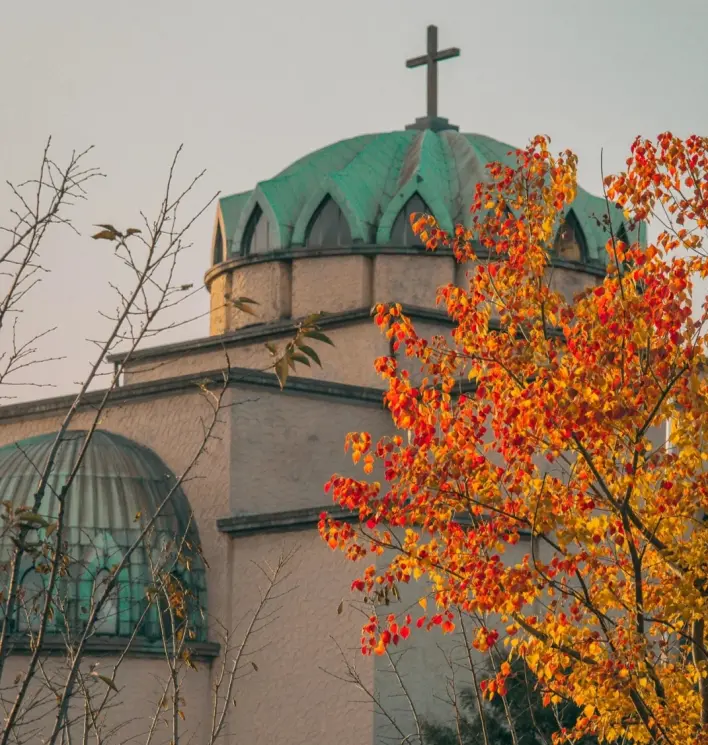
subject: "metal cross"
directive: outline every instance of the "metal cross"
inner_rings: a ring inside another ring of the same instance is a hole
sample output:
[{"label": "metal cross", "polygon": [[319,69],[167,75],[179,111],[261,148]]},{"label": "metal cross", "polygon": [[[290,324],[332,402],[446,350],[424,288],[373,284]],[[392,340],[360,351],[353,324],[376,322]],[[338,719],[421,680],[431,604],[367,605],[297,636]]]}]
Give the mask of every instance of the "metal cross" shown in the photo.
[{"label": "metal cross", "polygon": [[438,52],[437,27],[430,24],[427,28],[427,54],[406,61],[406,67],[411,68],[427,65],[427,116],[432,119],[437,117],[438,89],[437,62],[461,55],[459,48],[449,48]]}]

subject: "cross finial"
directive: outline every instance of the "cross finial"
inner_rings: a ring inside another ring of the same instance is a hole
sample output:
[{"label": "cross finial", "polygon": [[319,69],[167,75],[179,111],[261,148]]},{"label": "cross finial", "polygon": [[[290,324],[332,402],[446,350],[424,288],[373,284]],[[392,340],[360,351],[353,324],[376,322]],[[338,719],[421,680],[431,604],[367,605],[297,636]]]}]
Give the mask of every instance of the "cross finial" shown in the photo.
[{"label": "cross finial", "polygon": [[461,55],[459,48],[450,48],[438,51],[437,27],[430,24],[427,28],[427,54],[407,60],[405,65],[409,68],[415,68],[423,65],[427,65],[427,118],[432,121],[438,118],[438,87],[437,62]]}]

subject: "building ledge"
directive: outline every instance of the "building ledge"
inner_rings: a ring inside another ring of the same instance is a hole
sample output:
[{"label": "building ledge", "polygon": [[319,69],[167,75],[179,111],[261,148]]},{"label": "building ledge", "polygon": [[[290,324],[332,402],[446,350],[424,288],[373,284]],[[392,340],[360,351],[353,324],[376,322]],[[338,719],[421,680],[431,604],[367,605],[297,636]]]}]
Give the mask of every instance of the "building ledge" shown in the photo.
[{"label": "building ledge", "polygon": [[356,521],[358,517],[357,513],[330,506],[310,507],[271,513],[251,513],[234,515],[218,519],[216,523],[218,531],[235,536],[266,532],[279,532],[309,528],[317,525],[321,515],[324,511],[332,518],[349,521]]},{"label": "building ledge", "polygon": [[[326,513],[329,518],[350,522],[357,522],[359,518],[357,512],[347,511],[335,505],[309,507],[292,510],[264,513],[243,513],[217,519],[216,524],[219,531],[234,537],[266,532],[281,532],[295,530],[301,530],[317,526],[322,513]],[[454,522],[467,526],[472,526],[475,522],[469,513],[457,513],[454,518]],[[520,530],[519,535],[526,540],[531,540],[531,533],[525,530]]]},{"label": "building ledge", "polygon": [[[355,243],[350,246],[342,247],[310,248],[297,246],[274,250],[249,256],[232,256],[214,265],[205,273],[204,280],[207,289],[216,277],[223,273],[254,264],[326,257],[394,255],[403,256],[425,256],[431,258],[455,258],[451,248],[442,247],[432,251],[420,246],[409,246],[405,247],[360,243]],[[606,274],[606,265],[590,261],[571,261],[553,257],[551,267],[565,268],[578,272],[604,278]],[[475,251],[479,259],[495,258],[496,255],[477,245]]]},{"label": "building ledge", "polygon": [[[224,369],[209,371],[116,387],[111,393],[106,404],[107,408],[131,401],[190,392],[197,392],[204,387],[215,388],[224,385]],[[313,395],[383,407],[383,389],[324,381],[289,375],[285,388],[281,391],[285,395]],[[75,402],[76,395],[70,395],[0,406],[0,423],[27,417],[48,416],[67,409]],[[244,368],[230,368],[228,385],[264,388],[281,390],[275,374]],[[84,395],[77,410],[93,409],[102,404],[106,390],[96,390]]]},{"label": "building ledge", "polygon": [[[94,637],[87,640],[85,650],[86,656],[114,656],[123,653],[130,639],[122,637]],[[165,651],[161,641],[152,641],[142,638],[137,638],[131,645],[127,656],[135,658],[147,658],[164,657]],[[220,650],[220,645],[215,642],[193,642],[188,645],[192,659],[206,661],[218,657]],[[55,655],[61,655],[66,654],[67,645],[65,639],[58,635],[47,635],[41,648],[46,654]],[[26,635],[18,635],[10,638],[10,654],[29,654],[31,651],[29,639]]]},{"label": "building ledge", "polygon": [[[134,351],[130,356],[130,362],[151,361],[170,356],[181,356],[186,352],[204,351],[215,348],[263,342],[294,334],[297,324],[303,319],[287,319],[251,324],[240,329],[223,334],[157,346]],[[317,322],[318,327],[324,330],[342,327],[368,321],[371,316],[371,308],[359,308],[340,312],[324,314]],[[415,320],[431,321],[451,327],[455,324],[448,314],[442,310],[417,306],[403,305],[403,311]],[[127,353],[117,353],[107,357],[107,361],[114,364],[126,361]]]}]

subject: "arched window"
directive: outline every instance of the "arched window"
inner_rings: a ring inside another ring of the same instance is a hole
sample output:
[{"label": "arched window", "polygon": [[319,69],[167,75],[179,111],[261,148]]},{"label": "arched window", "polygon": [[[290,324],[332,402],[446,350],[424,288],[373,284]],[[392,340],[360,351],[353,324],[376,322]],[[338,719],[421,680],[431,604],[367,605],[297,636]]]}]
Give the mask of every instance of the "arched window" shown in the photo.
[{"label": "arched window", "polygon": [[263,212],[260,206],[256,205],[248,221],[244,234],[242,245],[242,254],[249,255],[264,253],[271,250],[269,221]]},{"label": "arched window", "polygon": [[395,219],[391,234],[390,243],[399,246],[424,246],[423,242],[414,233],[411,226],[410,217],[412,213],[432,214],[432,211],[418,193],[414,193],[407,201]]},{"label": "arched window", "polygon": [[36,633],[39,629],[45,602],[45,584],[43,576],[32,565],[23,574],[21,580],[21,592],[17,604],[17,627],[20,632],[30,630]]},{"label": "arched window", "polygon": [[[116,584],[111,591],[101,606],[95,618],[93,629],[95,634],[100,635],[116,635],[118,632],[119,607],[118,584]],[[93,581],[93,591],[91,601],[92,605],[96,603],[103,597],[107,588],[107,584],[110,579],[111,573],[107,568],[103,567],[96,574]]]},{"label": "arched window", "polygon": [[579,224],[572,211],[567,214],[556,235],[553,247],[553,254],[558,258],[569,261],[583,261],[587,255],[585,240]]},{"label": "arched window", "polygon": [[621,241],[628,247],[632,244],[628,236],[626,228],[623,222],[616,232],[615,236],[617,241]]},{"label": "arched window", "polygon": [[[124,635],[131,632],[134,625],[131,621],[131,604],[134,600],[131,596],[134,585],[131,581],[127,566],[120,571],[113,586],[106,597],[108,584],[122,558],[122,552],[110,535],[103,533],[98,536],[84,558],[83,567],[78,584],[78,620],[81,626],[86,624],[96,603],[106,596],[94,619],[92,630],[96,635]],[[133,616],[139,617],[138,609],[134,609]],[[138,603],[143,598],[137,597]]]},{"label": "arched window", "polygon": [[346,246],[351,244],[351,231],[345,216],[337,203],[330,197],[326,197],[315,212],[307,228],[305,245],[312,248]]},{"label": "arched window", "polygon": [[224,252],[223,237],[220,224],[217,224],[216,232],[213,249],[213,264],[217,264],[223,261],[225,257]]}]

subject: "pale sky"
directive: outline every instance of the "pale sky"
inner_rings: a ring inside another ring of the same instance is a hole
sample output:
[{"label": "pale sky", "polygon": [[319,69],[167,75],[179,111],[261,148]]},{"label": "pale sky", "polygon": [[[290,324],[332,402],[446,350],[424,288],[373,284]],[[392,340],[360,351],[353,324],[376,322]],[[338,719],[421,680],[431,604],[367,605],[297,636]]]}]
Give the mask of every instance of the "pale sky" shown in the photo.
[{"label": "pale sky", "polygon": [[[634,135],[653,136],[668,129],[680,135],[708,134],[708,43],[708,2],[704,0],[508,0],[501,2],[470,0],[316,0],[280,1],[130,0],[110,4],[99,0],[39,0],[4,4],[0,34],[0,176],[17,182],[34,174],[46,136],[53,135],[56,157],[95,144],[92,160],[108,177],[92,185],[88,202],[76,206],[71,216],[82,237],[58,230],[43,247],[44,263],[51,271],[28,299],[23,319],[24,334],[55,325],[59,329],[42,343],[42,354],[67,358],[28,373],[34,381],[55,383],[53,389],[17,389],[18,400],[68,393],[85,376],[93,349],[85,338],[100,338],[106,330],[97,310],[111,311],[115,304],[107,285],[116,270],[109,245],[90,240],[94,223],[136,224],[140,210],[154,212],[173,152],[181,142],[185,147],[181,173],[185,178],[207,168],[200,196],[249,190],[309,151],[357,134],[400,129],[425,113],[425,72],[405,69],[405,59],[425,53],[425,25],[438,24],[440,47],[459,46],[462,57],[440,64],[440,112],[466,132],[478,132],[521,147],[537,132],[551,135],[553,149],[572,148],[580,157],[580,183],[595,194],[600,192],[600,152],[604,149],[605,172],[621,169]],[[182,279],[199,285],[208,266],[214,210],[196,224],[191,237],[195,245],[182,262]],[[207,311],[209,295],[202,290],[181,311],[185,318]],[[207,335],[206,318],[174,332],[169,340]],[[7,189],[0,191],[0,222],[7,223]]]}]

